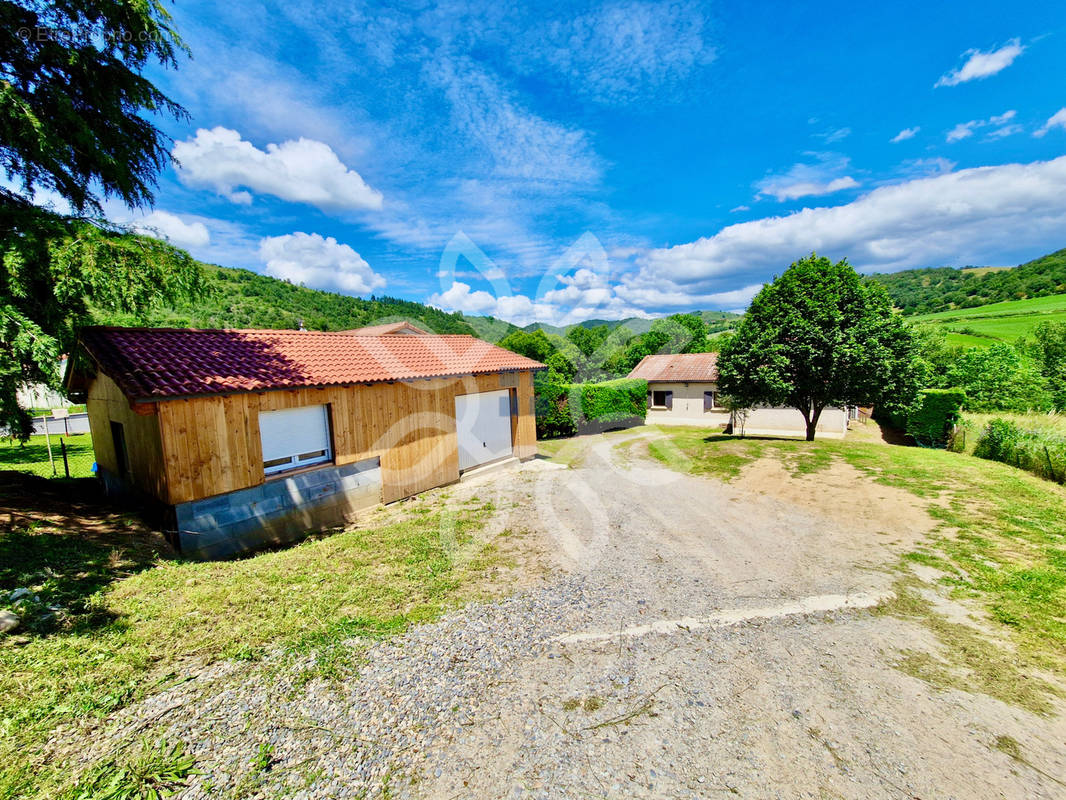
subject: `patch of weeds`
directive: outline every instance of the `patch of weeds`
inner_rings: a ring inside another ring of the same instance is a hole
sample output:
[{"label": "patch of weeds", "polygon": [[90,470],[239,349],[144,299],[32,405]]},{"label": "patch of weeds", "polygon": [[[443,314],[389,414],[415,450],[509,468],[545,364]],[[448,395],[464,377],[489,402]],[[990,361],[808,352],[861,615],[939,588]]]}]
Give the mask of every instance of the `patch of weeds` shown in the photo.
[{"label": "patch of weeds", "polygon": [[834,746],[826,739],[818,728],[814,727],[807,728],[807,734],[810,738],[823,746],[832,758],[836,767],[843,772],[847,772],[847,761],[842,757]]},{"label": "patch of weeds", "polygon": [[993,747],[997,750],[1004,753],[1013,759],[1019,761],[1023,760],[1020,743],[1015,739],[1008,735],[1001,735],[996,737],[993,743]]},{"label": "patch of weeds", "polygon": [[1056,783],[1061,786],[1066,786],[1062,780],[1046,772],[1033,764],[1027,759],[1023,755],[1020,743],[1015,739],[1008,735],[998,735],[993,742],[992,747],[1008,756],[1013,760],[1031,769],[1046,778]]},{"label": "patch of weeds", "polygon": [[564,711],[571,712],[576,710],[581,707],[581,702],[580,698],[570,698],[563,701],[562,706]]},{"label": "patch of weeds", "polygon": [[60,795],[61,800],[155,800],[172,795],[188,786],[189,778],[200,773],[194,769],[196,760],[185,752],[181,743],[169,744],[162,738],[153,744],[146,739],[141,739],[141,751],[130,760],[120,763],[114,760],[93,767],[73,786]]},{"label": "patch of weeds", "polygon": [[914,579],[900,579],[895,586],[896,597],[878,607],[877,613],[889,614],[918,621],[933,633],[943,648],[940,657],[922,651],[904,650],[897,667],[906,674],[920,679],[938,689],[952,688],[968,692],[979,692],[1038,714],[1049,714],[1054,708],[1052,698],[1063,695],[1057,687],[1027,673],[1038,665],[1018,653],[1011,652],[991,642],[969,625],[951,622],[932,611],[915,590],[917,583]]},{"label": "patch of weeds", "polygon": [[602,708],[606,704],[603,698],[596,696],[590,696],[584,700],[582,707],[585,712],[592,713]]},{"label": "patch of weeds", "polygon": [[267,771],[272,767],[275,762],[274,753],[274,747],[273,743],[261,742],[258,747],[255,755],[250,762],[253,771],[257,773],[262,773]]},{"label": "patch of weeds", "polygon": [[708,434],[706,430],[686,428],[663,427],[665,438],[652,440],[648,446],[649,454],[675,471],[715,477],[727,481],[738,476],[744,467],[762,456],[764,444],[763,440],[740,438],[717,433]]}]

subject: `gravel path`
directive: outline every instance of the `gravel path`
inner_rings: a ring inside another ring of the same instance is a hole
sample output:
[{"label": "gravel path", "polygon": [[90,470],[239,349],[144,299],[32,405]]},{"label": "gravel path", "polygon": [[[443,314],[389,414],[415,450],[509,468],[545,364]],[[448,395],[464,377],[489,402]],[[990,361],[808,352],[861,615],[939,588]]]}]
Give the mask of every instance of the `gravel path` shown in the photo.
[{"label": "gravel path", "polygon": [[[206,774],[182,797],[343,798],[370,797],[810,797],[885,798],[1062,797],[1064,788],[1046,775],[1066,777],[1066,730],[1061,717],[1041,718],[980,695],[937,690],[892,668],[892,660],[904,649],[936,648],[923,627],[860,610],[890,592],[895,556],[933,525],[911,497],[837,468],[804,480],[821,480],[821,492],[801,491],[787,473],[759,468],[760,488],[681,476],[639,457],[623,458],[616,443],[637,435],[596,437],[577,470],[556,470],[540,462],[460,486],[453,495],[476,494],[500,508],[498,525],[522,526],[559,562],[552,576],[501,602],[473,606],[369,648],[358,678],[338,685],[293,686],[297,668],[224,664],[122,713],[86,756],[147,726],[188,743]],[[1017,740],[1034,771],[992,746],[1002,734]],[[271,768],[257,772],[248,765],[262,743],[273,745]]]}]

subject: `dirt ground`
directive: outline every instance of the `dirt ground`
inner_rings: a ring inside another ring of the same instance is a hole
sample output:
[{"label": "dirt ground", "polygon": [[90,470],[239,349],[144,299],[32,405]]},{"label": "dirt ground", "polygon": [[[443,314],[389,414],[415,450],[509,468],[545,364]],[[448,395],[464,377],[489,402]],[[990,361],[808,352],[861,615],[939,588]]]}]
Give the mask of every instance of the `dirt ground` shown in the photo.
[{"label": "dirt ground", "polygon": [[[337,685],[316,682],[298,689],[284,674],[265,677],[250,668],[224,664],[118,714],[113,728],[137,730],[144,719],[166,720],[161,733],[188,744],[204,774],[182,797],[327,798],[623,798],[1058,798],[1066,795],[1066,724],[1060,699],[1055,713],[1041,716],[981,694],[938,689],[898,668],[906,652],[939,653],[938,639],[922,624],[875,612],[899,580],[899,557],[935,527],[921,499],[877,483],[842,462],[808,475],[794,475],[770,458],[750,464],[731,482],[677,474],[645,456],[649,429],[586,438],[572,469],[542,459],[443,489],[441,502],[491,501],[497,510],[485,534],[503,538],[521,576],[504,600],[468,606],[362,652],[358,676]],[[937,612],[978,625],[982,614],[945,597],[927,569],[914,568]],[[238,792],[252,752],[269,741],[276,765],[256,788]]]},{"label": "dirt ground", "polygon": [[[501,500],[516,492],[520,514],[548,552],[557,553],[559,571],[583,584],[582,601],[560,597],[574,607],[551,625],[560,628],[545,651],[532,653],[489,688],[479,713],[484,719],[427,761],[448,766],[418,783],[417,797],[583,796],[936,798],[1009,797],[1063,797],[1066,777],[1066,726],[1061,715],[1041,717],[980,694],[938,690],[893,668],[902,651],[937,650],[936,640],[919,624],[855,609],[890,595],[899,556],[935,526],[922,501],[902,490],[877,484],[842,462],[812,475],[792,476],[775,460],[757,461],[730,484],[672,473],[641,456],[639,444],[620,460],[617,437],[598,438],[574,470],[536,472],[498,478],[492,488]],[[938,609],[970,621],[981,615],[938,596]],[[1024,764],[996,745],[1017,740]]]}]

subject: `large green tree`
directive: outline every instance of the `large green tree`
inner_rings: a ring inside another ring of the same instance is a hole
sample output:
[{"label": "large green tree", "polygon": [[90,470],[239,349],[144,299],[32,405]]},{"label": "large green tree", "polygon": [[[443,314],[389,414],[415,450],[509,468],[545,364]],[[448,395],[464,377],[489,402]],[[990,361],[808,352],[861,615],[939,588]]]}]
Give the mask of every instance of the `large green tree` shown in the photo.
[{"label": "large green tree", "polygon": [[758,293],[735,332],[723,347],[718,360],[720,390],[741,406],[782,405],[798,408],[805,421],[807,441],[814,440],[817,423],[824,408],[835,403],[856,402],[895,405],[909,403],[918,388],[914,365],[916,346],[912,335],[880,286],[865,284],[845,259],[836,263],[813,254],[792,264],[786,271]]},{"label": "large green tree", "polygon": [[[58,356],[73,349],[77,328],[89,320],[90,306],[139,315],[154,305],[197,292],[202,282],[197,266],[187,254],[162,242],[133,235],[101,219],[103,199],[113,198],[132,208],[151,204],[156,177],[169,158],[169,141],[153,120],[159,113],[179,117],[185,113],[141,74],[150,63],[172,68],[184,48],[163,5],[157,1],[63,0],[47,2],[0,0],[0,167],[17,192],[0,187],[0,425],[24,440],[30,433],[30,417],[17,405],[18,386],[36,381],[58,386]],[[58,213],[29,203],[42,189],[70,207],[70,213]]]}]

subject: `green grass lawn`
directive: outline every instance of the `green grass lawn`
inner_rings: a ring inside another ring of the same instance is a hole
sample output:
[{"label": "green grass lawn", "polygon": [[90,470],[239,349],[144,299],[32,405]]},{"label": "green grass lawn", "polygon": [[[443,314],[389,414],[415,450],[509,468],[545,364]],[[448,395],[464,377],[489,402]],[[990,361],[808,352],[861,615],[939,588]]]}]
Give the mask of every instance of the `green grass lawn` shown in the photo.
[{"label": "green grass lawn", "polygon": [[46,439],[45,435],[33,436],[23,445],[10,438],[0,439],[0,470],[9,469],[29,472],[42,477],[64,476],[64,467],[60,444],[61,440],[65,445],[67,452],[67,460],[72,478],[91,477],[94,458],[91,435],[87,434],[80,434],[69,436],[53,435],[48,436],[51,442],[53,460],[50,464]]},{"label": "green grass lawn", "polygon": [[[350,530],[238,561],[193,563],[157,558],[148,550],[138,551],[55,528],[16,528],[0,532],[0,605],[12,608],[8,595],[15,587],[28,587],[40,600],[14,609],[23,617],[22,642],[0,641],[0,799],[62,797],[62,786],[74,778],[58,763],[44,763],[40,749],[56,727],[99,719],[146,694],[185,678],[190,664],[229,658],[256,660],[270,647],[295,656],[315,655],[315,666],[305,676],[330,678],[350,673],[354,654],[344,642],[354,637],[381,637],[434,617],[462,602],[484,595],[489,577],[504,562],[494,546],[474,536],[493,507],[478,500],[447,510],[440,499],[417,499],[403,506],[404,518],[393,515],[377,526]],[[63,608],[57,616],[46,615],[50,604]]]},{"label": "green grass lawn", "polygon": [[[941,523],[926,544],[905,558],[935,566],[945,573],[944,581],[956,594],[976,600],[985,608],[994,624],[1018,649],[1006,660],[996,648],[974,642],[971,632],[921,611],[922,617],[961,661],[971,681],[987,692],[1038,711],[1047,711],[1047,693],[1056,691],[1031,676],[1041,669],[1066,678],[1066,488],[1006,465],[946,451],[850,441],[796,441],[736,438],[705,430],[666,428],[667,438],[650,446],[651,455],[677,470],[731,480],[748,464],[764,456],[779,459],[796,475],[815,473],[839,458],[877,481],[907,490],[928,502],[928,513]],[[921,604],[902,587],[900,609],[917,614]],[[945,673],[937,672],[940,683],[950,683]],[[1011,681],[1001,673],[1013,668]],[[1061,418],[1048,423],[1061,426]]]},{"label": "green grass lawn", "polygon": [[1066,294],[998,303],[967,309],[958,309],[908,317],[911,322],[933,323],[943,327],[948,333],[949,343],[964,346],[985,346],[996,341],[1012,342],[1027,335],[1041,322],[1066,322]]}]

